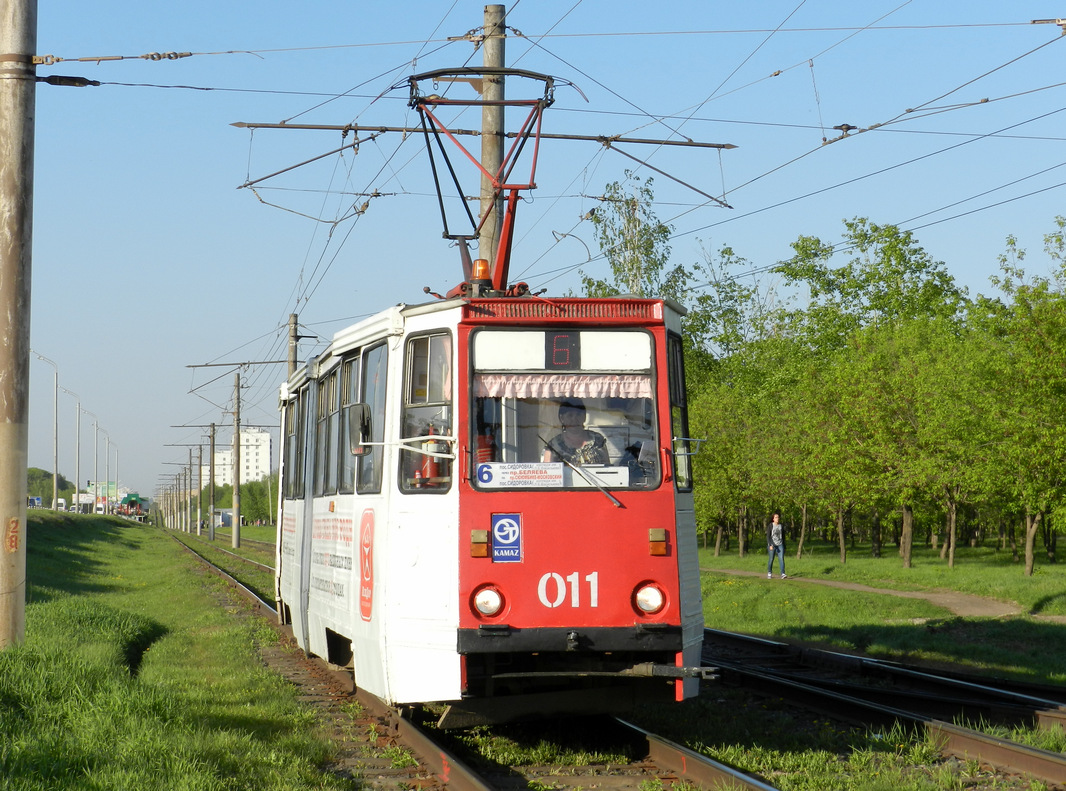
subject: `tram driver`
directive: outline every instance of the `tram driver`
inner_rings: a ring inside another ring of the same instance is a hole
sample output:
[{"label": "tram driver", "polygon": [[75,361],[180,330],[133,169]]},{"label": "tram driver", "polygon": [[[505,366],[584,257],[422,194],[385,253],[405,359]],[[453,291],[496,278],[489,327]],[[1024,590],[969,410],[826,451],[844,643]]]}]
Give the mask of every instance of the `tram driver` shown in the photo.
[{"label": "tram driver", "polygon": [[564,461],[573,465],[604,464],[609,463],[609,456],[605,437],[599,433],[585,428],[586,410],[584,403],[580,398],[568,397],[560,402],[558,414],[562,430],[546,444],[542,458],[544,462]]}]

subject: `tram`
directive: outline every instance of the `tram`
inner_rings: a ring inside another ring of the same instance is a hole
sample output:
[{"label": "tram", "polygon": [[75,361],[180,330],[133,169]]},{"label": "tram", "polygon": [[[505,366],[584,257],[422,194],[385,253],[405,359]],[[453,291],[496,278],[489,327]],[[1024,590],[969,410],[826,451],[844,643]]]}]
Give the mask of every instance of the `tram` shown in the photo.
[{"label": "tram", "polygon": [[282,437],[276,592],[279,614],[304,650],[353,671],[355,685],[392,705],[444,703],[441,726],[452,727],[566,711],[615,711],[646,699],[680,700],[698,694],[703,631],[681,337],[682,307],[666,300],[637,298],[545,298],[506,283],[505,255],[492,270],[484,260],[464,263],[466,279],[447,296],[424,304],[399,304],[344,330],[281,386]]}]

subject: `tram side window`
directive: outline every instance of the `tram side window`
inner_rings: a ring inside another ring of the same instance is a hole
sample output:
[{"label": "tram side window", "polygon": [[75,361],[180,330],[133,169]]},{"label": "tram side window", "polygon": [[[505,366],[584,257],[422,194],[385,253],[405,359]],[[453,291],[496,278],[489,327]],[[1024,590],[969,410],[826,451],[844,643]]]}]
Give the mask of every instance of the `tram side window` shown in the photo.
[{"label": "tram side window", "polygon": [[452,436],[452,340],[448,333],[434,333],[409,338],[406,349],[404,377],[402,434],[404,448],[400,455],[400,489],[406,492],[444,492],[450,488],[452,480],[452,460],[436,454],[450,454],[453,445],[444,438]]},{"label": "tram side window", "polygon": [[351,404],[358,402],[358,356],[344,361],[341,374],[341,409],[339,415],[339,446],[337,450],[339,457],[339,475],[338,488],[340,493],[352,493],[355,488],[355,458],[350,452],[349,446],[346,440],[349,434],[348,420],[349,416],[346,408]]},{"label": "tram side window", "polygon": [[692,486],[691,461],[691,450],[688,432],[687,397],[686,392],[681,338],[671,334],[668,338],[668,376],[671,406],[671,426],[673,434],[673,443],[676,485],[679,490],[690,490]]},{"label": "tram side window", "polygon": [[285,497],[290,499],[299,498],[304,495],[303,466],[304,434],[306,400],[302,392],[287,403],[285,414],[286,443],[285,447],[286,489],[284,493]]},{"label": "tram side window", "polygon": [[380,493],[382,480],[384,449],[383,450],[386,404],[387,348],[384,344],[380,344],[366,351],[364,355],[359,400],[369,405],[371,421],[370,452],[359,458],[357,492],[362,493]]},{"label": "tram side window", "polygon": [[337,386],[338,382],[337,372],[333,371],[320,381],[319,388],[316,433],[315,482],[315,495],[337,492],[337,457],[336,450],[339,444],[339,415]]}]

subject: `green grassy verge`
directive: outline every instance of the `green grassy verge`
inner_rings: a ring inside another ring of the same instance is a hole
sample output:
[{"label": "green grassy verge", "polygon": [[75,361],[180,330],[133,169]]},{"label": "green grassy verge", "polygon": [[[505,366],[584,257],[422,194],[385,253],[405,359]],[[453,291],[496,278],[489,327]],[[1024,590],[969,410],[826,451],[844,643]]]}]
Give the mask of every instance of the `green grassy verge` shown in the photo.
[{"label": "green grassy verge", "polygon": [[[309,713],[295,703],[293,689],[253,660],[257,645],[275,637],[250,619],[235,619],[217,605],[218,583],[204,575],[165,532],[117,520],[39,512],[29,524],[27,642],[0,654],[0,789],[322,789],[348,787],[319,770],[331,747],[317,737]],[[857,592],[804,583],[816,579],[852,581],[880,588],[957,590],[1011,600],[1036,613],[1063,612],[1066,593],[1066,569],[1045,563],[1028,579],[1006,554],[985,549],[961,550],[953,570],[929,550],[916,552],[914,568],[905,571],[893,553],[875,561],[859,548],[841,565],[835,545],[812,543],[802,559],[788,558],[789,582],[765,580],[765,554],[714,556],[703,551],[705,612],[708,625],[789,639],[809,640],[891,656],[960,662],[987,671],[1063,681],[1066,627],[1025,616],[1003,619],[960,619],[921,600]],[[774,703],[706,683],[699,699],[640,712],[643,725],[760,775],[785,789],[914,790],[990,787],[977,766],[938,764],[926,743],[902,733],[865,733],[776,711]],[[508,734],[535,762],[619,759],[586,744],[571,757],[517,731]],[[713,573],[713,569],[757,571],[755,578]],[[491,749],[513,760],[506,736]],[[273,528],[264,528],[262,538],[245,528],[241,537],[272,540]],[[1062,743],[1040,743],[1044,749],[1063,749]]]},{"label": "green grassy verge", "polygon": [[211,542],[204,537],[168,530],[169,535],[188,546],[254,592],[262,600],[269,602],[274,601],[274,571],[240,561],[235,555],[273,568],[276,560],[272,552],[264,552],[261,545],[254,545],[246,542],[239,548],[234,550],[229,543],[218,540]]},{"label": "green grassy verge", "polygon": [[[791,580],[765,579],[767,555],[760,550],[741,558],[735,551],[716,558],[708,549],[700,553],[706,625],[785,640],[815,641],[833,647],[906,661],[960,664],[974,671],[1041,682],[1066,683],[1066,669],[1060,660],[1066,650],[1066,626],[1025,615],[1002,618],[959,618],[927,601],[811,584],[820,580],[851,582],[882,589],[958,591],[1017,603],[1025,613],[1056,614],[1066,613],[1066,567],[1042,561],[1031,578],[1005,553],[986,548],[961,548],[952,569],[931,549],[915,550],[912,569],[904,569],[893,548],[887,547],[881,560],[870,557],[869,546],[852,549],[843,565],[835,543],[809,542],[802,558],[788,557],[785,565]],[[637,716],[641,724],[791,791],[931,791],[935,789],[1044,789],[1044,783],[993,778],[976,763],[942,762],[926,739],[900,731],[874,732],[840,727],[827,719],[803,717],[777,708],[775,700],[705,682],[700,697],[677,706],[642,709]],[[1052,751],[1066,750],[1066,734],[1019,729],[1002,735]],[[715,572],[744,571],[754,576]]]},{"label": "green grassy verge", "polygon": [[[701,550],[705,623],[710,627],[788,639],[819,642],[832,646],[898,660],[956,663],[979,672],[1053,683],[1066,683],[1066,670],[1060,658],[1066,654],[1066,625],[1024,615],[1001,618],[960,618],[925,601],[810,584],[804,581],[830,580],[852,582],[878,588],[901,590],[951,590],[1018,603],[1023,611],[1055,616],[1066,612],[1066,565],[1040,564],[1032,577],[1025,577],[1019,565],[1010,562],[1009,554],[982,548],[960,550],[952,569],[931,550],[916,550],[913,568],[905,569],[894,553],[877,560],[857,550],[841,565],[835,545],[816,544],[800,560],[790,556],[785,563],[790,580],[765,579],[766,553],[752,553],[741,559],[734,553],[715,558],[711,551]],[[756,572],[756,577],[713,573],[724,569]]]},{"label": "green grassy verge", "polygon": [[[904,569],[895,546],[885,545],[881,558],[872,558],[869,545],[861,545],[850,549],[845,563],[840,563],[838,545],[820,540],[805,542],[802,558],[795,558],[795,546],[790,546],[785,569],[792,578],[821,579],[854,582],[876,587],[903,590],[937,589],[957,591],[1016,603],[1028,613],[1050,615],[1066,615],[1066,559],[1060,549],[1058,562],[1051,563],[1043,552],[1038,552],[1033,576],[1025,577],[1023,562],[1013,560],[1010,552],[987,546],[961,547],[957,550],[953,568],[939,558],[939,552],[926,547],[915,548],[912,554],[912,568]],[[760,533],[755,550],[741,559],[735,550],[715,557],[711,549],[700,549],[701,568],[740,569],[766,574],[767,557]]]},{"label": "green grassy verge", "polygon": [[249,618],[234,618],[217,604],[218,583],[195,570],[192,559],[162,531],[116,519],[45,513],[31,515],[27,556],[27,632],[25,642],[0,653],[0,786],[6,789],[226,790],[231,789],[322,789],[351,787],[318,769],[328,757],[331,745],[316,734],[311,713],[296,702],[294,689],[255,660],[256,645],[276,639],[270,629]]},{"label": "green grassy verge", "polygon": [[[276,526],[272,525],[243,525],[240,530],[240,534],[242,541],[246,539],[254,541],[274,542],[276,538]],[[222,541],[227,545],[231,543],[232,534],[229,528],[216,528],[216,540]],[[204,533],[205,537],[207,533],[205,529]]]}]

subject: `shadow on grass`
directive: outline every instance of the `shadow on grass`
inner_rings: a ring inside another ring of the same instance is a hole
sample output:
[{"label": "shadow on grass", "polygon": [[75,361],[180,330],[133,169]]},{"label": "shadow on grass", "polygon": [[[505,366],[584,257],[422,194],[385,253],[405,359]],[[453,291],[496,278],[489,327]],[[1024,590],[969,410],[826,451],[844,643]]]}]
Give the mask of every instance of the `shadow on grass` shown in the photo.
[{"label": "shadow on grass", "polygon": [[[957,547],[955,555],[956,563],[991,568],[1018,568],[1024,562],[1023,547],[1019,544],[1017,552],[987,543],[976,546],[962,545]],[[796,556],[794,541],[787,545],[786,562],[797,560],[829,564],[819,569],[820,573],[830,574],[840,569],[839,547],[835,542],[808,538],[804,544],[801,557]],[[898,548],[893,543],[886,543],[882,546],[880,555],[875,557],[869,543],[849,545],[846,555],[848,560],[893,560],[899,558]],[[941,558],[941,549],[925,545],[918,545],[912,548],[911,558],[913,564],[945,566],[947,562],[945,558]],[[1066,562],[1066,544],[1057,548],[1055,557],[1050,557],[1043,544],[1036,547],[1035,558],[1037,567],[1055,566]],[[765,564],[767,557],[766,550],[757,542],[749,547],[740,562],[746,565],[750,561],[753,567],[758,566],[758,560]],[[736,548],[722,551],[721,557],[738,560]],[[713,549],[701,546],[701,552],[709,558]]]},{"label": "shadow on grass", "polygon": [[1031,614],[1037,615],[1043,613],[1048,609],[1052,609],[1052,605],[1056,602],[1061,602],[1066,601],[1066,590],[1064,592],[1052,595],[1042,597],[1036,601],[1031,609]]},{"label": "shadow on grass", "polygon": [[118,589],[120,584],[100,584],[98,575],[103,566],[100,558],[118,549],[134,549],[140,544],[129,537],[130,522],[114,517],[82,515],[30,510],[28,516],[26,568],[27,578],[27,601],[41,603],[50,601],[60,594],[73,595],[102,592]]},{"label": "shadow on grass", "polygon": [[814,625],[790,627],[778,631],[776,637],[820,644],[840,649],[852,650],[902,661],[919,660],[965,665],[987,673],[1042,683],[1066,684],[1066,676],[1060,670],[1055,677],[1055,657],[1066,655],[1066,630],[1061,625],[1044,623],[1021,618],[995,619],[952,618],[917,624],[869,624],[841,627]]}]

